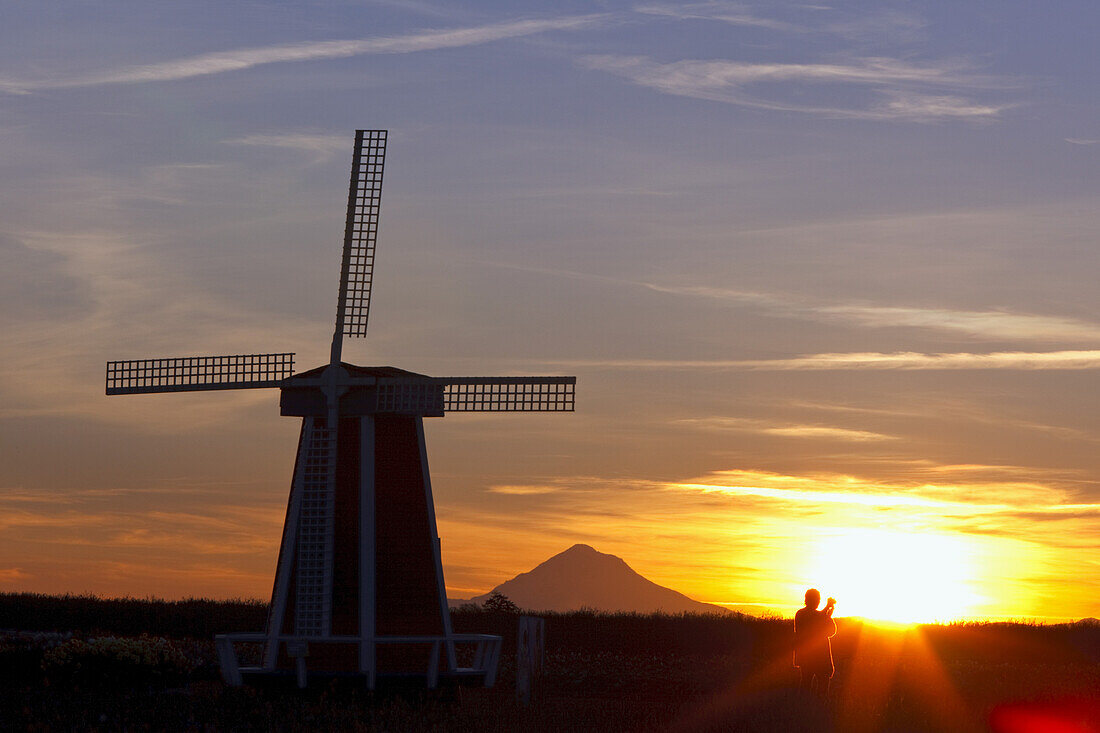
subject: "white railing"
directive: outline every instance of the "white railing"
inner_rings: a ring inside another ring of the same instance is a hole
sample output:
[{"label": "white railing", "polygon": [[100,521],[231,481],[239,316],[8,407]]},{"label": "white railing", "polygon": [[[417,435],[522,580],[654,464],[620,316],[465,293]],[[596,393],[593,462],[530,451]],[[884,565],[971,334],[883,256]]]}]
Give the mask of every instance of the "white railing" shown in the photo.
[{"label": "white railing", "polygon": [[[484,687],[491,687],[495,682],[501,651],[502,640],[500,636],[481,634],[452,634],[448,636],[386,636],[373,638],[373,644],[431,644],[431,650],[426,661],[425,676],[428,689],[437,687],[440,674],[439,662],[443,644],[475,644],[472,667],[452,669],[453,674],[468,676],[483,676]],[[238,660],[235,643],[268,643],[272,640],[266,633],[234,633],[214,636],[223,680],[230,686],[241,686],[244,673],[270,673],[275,671],[273,667],[241,667]],[[341,643],[362,645],[370,644],[372,640],[349,636],[305,636],[279,635],[276,641],[286,645],[287,656],[295,660],[298,687],[305,688],[308,676],[307,658],[309,644]],[[370,689],[374,688],[375,670],[364,670]]]}]

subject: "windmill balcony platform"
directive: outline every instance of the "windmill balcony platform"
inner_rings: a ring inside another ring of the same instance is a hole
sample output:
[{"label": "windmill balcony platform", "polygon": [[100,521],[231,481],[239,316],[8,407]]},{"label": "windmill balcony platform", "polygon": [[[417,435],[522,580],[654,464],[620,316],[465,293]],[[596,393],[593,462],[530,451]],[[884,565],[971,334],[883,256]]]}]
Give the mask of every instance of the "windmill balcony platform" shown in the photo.
[{"label": "windmill balcony platform", "polygon": [[[296,663],[294,671],[262,666],[240,666],[237,651],[237,644],[269,644],[272,640],[267,633],[233,633],[214,636],[223,681],[228,685],[237,686],[267,678],[294,677],[299,688],[306,688],[309,678],[362,677],[369,689],[375,689],[377,682],[423,682],[428,689],[435,689],[443,682],[454,684],[471,684],[491,687],[495,684],[502,645],[502,637],[488,634],[456,634],[429,636],[380,636],[369,639],[352,636],[329,636],[325,637],[280,635],[276,641]],[[371,658],[376,645],[410,645],[424,648],[423,671],[392,673],[370,670],[369,662],[362,664],[362,671],[355,673],[334,673],[323,670],[309,670],[309,644],[346,644],[359,646],[361,658]],[[455,663],[455,645],[473,645],[472,665],[468,667],[458,667]],[[450,661],[441,667],[441,656]]]}]

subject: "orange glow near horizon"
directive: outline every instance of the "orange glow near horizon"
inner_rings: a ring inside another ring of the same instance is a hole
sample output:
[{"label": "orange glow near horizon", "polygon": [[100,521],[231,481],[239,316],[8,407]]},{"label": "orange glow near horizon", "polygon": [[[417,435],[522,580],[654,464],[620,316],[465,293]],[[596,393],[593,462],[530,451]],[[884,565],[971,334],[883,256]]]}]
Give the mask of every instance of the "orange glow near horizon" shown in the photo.
[{"label": "orange glow near horizon", "polygon": [[[732,568],[756,570],[724,583],[719,573],[712,573],[709,587],[672,586],[700,599],[718,599],[725,607],[756,606],[790,616],[800,606],[804,591],[811,586],[837,599],[837,614],[899,624],[984,620],[1030,619],[1057,622],[1089,615],[1093,604],[1087,590],[1069,585],[1052,570],[1088,563],[1060,544],[1057,532],[1090,523],[1098,505],[1076,506],[1061,489],[1037,480],[999,480],[994,476],[968,476],[971,467],[951,467],[955,476],[940,475],[928,483],[875,481],[848,474],[783,474],[755,471],[719,471],[692,481],[666,485],[675,494],[697,494],[729,509],[730,525],[722,530],[737,553],[727,564]],[[1043,586],[1065,588],[1056,595],[1043,591]],[[699,522],[700,535],[709,528]]]},{"label": "orange glow near horizon", "polygon": [[[924,484],[877,481],[847,474],[720,471],[679,482],[576,476],[529,483],[510,481],[502,492],[494,484],[440,489],[436,505],[449,597],[468,598],[482,594],[579,542],[619,557],[645,578],[695,599],[742,611],[793,616],[809,586],[838,599],[837,615],[905,624],[966,619],[1032,619],[1054,622],[1098,615],[1088,573],[1094,561],[1065,542],[1077,530],[1086,533],[1097,515],[1097,505],[1082,505],[1050,484],[977,480],[969,469]],[[165,492],[130,492],[121,503],[115,492],[85,491],[47,498],[28,492],[8,492],[1,500],[5,545],[19,562],[0,567],[0,590],[165,597],[268,598],[286,501],[283,490],[266,491],[261,507],[246,497],[194,487],[210,500],[202,509],[165,507]]]}]

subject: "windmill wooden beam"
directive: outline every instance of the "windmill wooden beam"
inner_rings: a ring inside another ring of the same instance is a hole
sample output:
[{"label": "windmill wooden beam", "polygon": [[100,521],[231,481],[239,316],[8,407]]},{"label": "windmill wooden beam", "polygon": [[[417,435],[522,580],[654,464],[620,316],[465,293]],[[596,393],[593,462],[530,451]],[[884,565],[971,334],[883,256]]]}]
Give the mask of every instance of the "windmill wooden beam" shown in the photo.
[{"label": "windmill wooden beam", "polygon": [[[371,688],[379,677],[422,674],[430,687],[442,676],[477,677],[488,686],[494,682],[501,639],[492,635],[454,635],[450,624],[422,420],[452,412],[573,412],[576,377],[432,377],[392,367],[364,367],[341,362],[343,337],[364,337],[367,331],[387,135],[385,130],[358,130],[355,137],[336,320],[328,364],[295,374],[293,353],[257,354],[112,361],[107,363],[107,395],[259,388],[279,388],[281,415],[303,418],[266,632],[218,636],[219,657],[226,682],[239,684],[250,675],[294,674],[303,687],[311,674],[361,674]],[[236,663],[235,642],[263,642],[264,652],[261,666],[244,670]],[[455,644],[475,644],[474,667],[458,668]]]}]

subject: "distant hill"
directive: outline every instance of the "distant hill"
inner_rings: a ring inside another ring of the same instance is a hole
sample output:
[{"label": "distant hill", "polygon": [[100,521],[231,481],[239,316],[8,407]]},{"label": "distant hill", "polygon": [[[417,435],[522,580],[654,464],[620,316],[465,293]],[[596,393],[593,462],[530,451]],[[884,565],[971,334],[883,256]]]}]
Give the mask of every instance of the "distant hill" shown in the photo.
[{"label": "distant hill", "polygon": [[654,583],[633,570],[620,557],[599,552],[586,544],[577,544],[550,558],[533,569],[499,585],[489,593],[464,601],[450,601],[454,605],[466,602],[481,605],[493,591],[502,593],[523,609],[535,611],[554,611],[563,612],[585,608],[611,612],[728,613],[728,609],[694,600],[681,593]]}]

